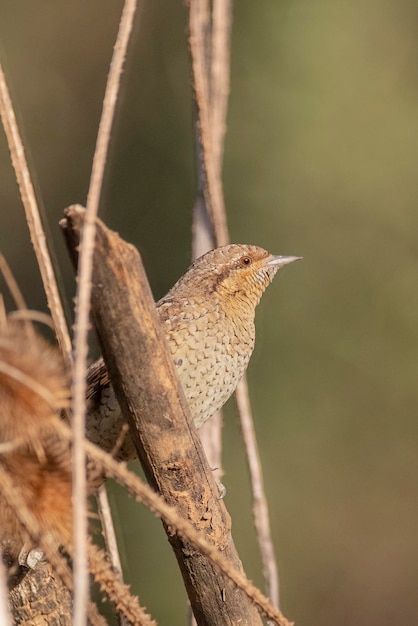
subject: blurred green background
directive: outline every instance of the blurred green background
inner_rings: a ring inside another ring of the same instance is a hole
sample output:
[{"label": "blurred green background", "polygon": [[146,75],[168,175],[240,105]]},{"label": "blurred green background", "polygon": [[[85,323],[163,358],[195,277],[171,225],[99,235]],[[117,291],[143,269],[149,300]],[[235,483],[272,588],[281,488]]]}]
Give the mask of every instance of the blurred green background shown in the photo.
[{"label": "blurred green background", "polygon": [[[280,569],[283,612],[299,625],[416,624],[418,593],[417,290],[418,100],[418,6],[415,1],[280,1],[236,2],[234,10],[231,93],[224,170],[225,191],[232,241],[259,244],[278,254],[303,255],[304,262],[284,269],[265,295],[258,311],[258,338],[249,378]],[[101,210],[104,220],[141,249],[156,299],[162,296],[189,264],[191,213],[195,189],[189,65],[185,40],[186,8],[179,2],[152,1],[142,5],[126,70]],[[1,54],[69,303],[74,294],[74,279],[57,224],[66,205],[85,201],[105,82],[122,3],[106,0],[59,2],[32,0],[28,2],[2,2],[0,25]],[[116,514],[127,581],[161,624],[185,624],[185,597],[175,561],[159,523],[115,486],[110,493]],[[0,244],[31,307],[45,310],[45,302],[4,138],[0,132]],[[227,404],[225,433],[226,503],[233,517],[233,534],[249,576],[261,584],[259,559],[251,525],[251,502],[234,401]]]}]

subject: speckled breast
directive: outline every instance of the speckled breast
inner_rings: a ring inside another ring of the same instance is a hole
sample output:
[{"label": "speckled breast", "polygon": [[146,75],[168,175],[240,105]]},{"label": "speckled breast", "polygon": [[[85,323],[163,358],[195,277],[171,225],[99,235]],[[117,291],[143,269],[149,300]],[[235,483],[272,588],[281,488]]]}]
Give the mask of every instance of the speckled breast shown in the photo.
[{"label": "speckled breast", "polygon": [[197,429],[216,412],[230,397],[245,372],[254,347],[255,330],[253,320],[241,320],[234,317],[229,318],[217,307],[210,311],[201,307],[196,307],[193,303],[183,302],[182,310],[175,316],[171,310],[170,317],[163,322],[172,356],[195,424]]}]

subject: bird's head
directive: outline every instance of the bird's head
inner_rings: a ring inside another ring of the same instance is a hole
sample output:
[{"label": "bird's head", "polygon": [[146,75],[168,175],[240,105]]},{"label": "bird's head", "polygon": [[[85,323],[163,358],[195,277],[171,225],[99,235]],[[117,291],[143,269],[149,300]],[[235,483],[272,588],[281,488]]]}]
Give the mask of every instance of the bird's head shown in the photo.
[{"label": "bird's head", "polygon": [[259,301],[263,293],[281,267],[301,258],[293,256],[274,256],[259,246],[231,244],[210,251],[196,260],[176,285],[177,293],[186,287],[193,292],[212,298],[217,295],[221,303],[229,308],[245,304],[250,306],[251,313]]}]

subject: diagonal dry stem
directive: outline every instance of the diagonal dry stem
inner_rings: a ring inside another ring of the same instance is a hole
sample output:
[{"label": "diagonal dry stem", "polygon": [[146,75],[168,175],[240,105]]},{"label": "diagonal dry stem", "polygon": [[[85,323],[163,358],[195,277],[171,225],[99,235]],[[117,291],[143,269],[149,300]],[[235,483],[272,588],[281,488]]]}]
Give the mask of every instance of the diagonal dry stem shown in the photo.
[{"label": "diagonal dry stem", "polygon": [[85,442],[86,453],[105,471],[108,476],[112,477],[125,487],[137,500],[141,502],[162,519],[174,532],[183,537],[211,559],[213,563],[241,589],[245,592],[268,618],[280,626],[291,626],[290,622],[285,618],[247,577],[228,562],[216,546],[208,541],[202,532],[196,531],[191,523],[178,514],[175,508],[167,504],[163,498],[156,493],[137,476],[132,472],[128,470],[125,463],[117,463],[112,457],[90,442]]},{"label": "diagonal dry stem", "polygon": [[71,366],[71,342],[67,327],[56,279],[51,259],[46,242],[46,236],[43,228],[39,210],[26,158],[23,143],[19,131],[5,76],[0,63],[0,113],[22,201],[24,207],[32,243],[40,270],[49,308],[53,319],[56,334],[67,365]]}]

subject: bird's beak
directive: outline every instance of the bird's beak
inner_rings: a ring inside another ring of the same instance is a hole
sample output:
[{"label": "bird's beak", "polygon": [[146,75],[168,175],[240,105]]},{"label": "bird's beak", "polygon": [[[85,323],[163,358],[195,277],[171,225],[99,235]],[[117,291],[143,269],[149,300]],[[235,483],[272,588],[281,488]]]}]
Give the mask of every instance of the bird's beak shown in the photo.
[{"label": "bird's beak", "polygon": [[292,256],[272,256],[270,260],[268,261],[266,265],[269,266],[275,266],[279,268],[280,267],[298,260],[300,260],[304,257]]}]

